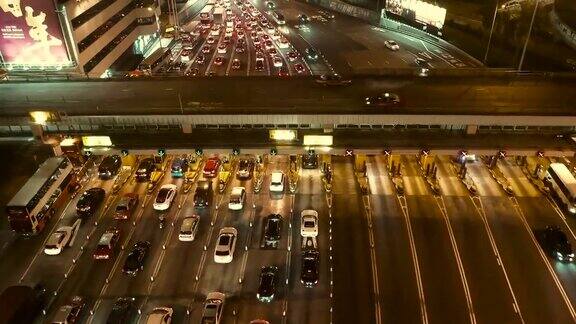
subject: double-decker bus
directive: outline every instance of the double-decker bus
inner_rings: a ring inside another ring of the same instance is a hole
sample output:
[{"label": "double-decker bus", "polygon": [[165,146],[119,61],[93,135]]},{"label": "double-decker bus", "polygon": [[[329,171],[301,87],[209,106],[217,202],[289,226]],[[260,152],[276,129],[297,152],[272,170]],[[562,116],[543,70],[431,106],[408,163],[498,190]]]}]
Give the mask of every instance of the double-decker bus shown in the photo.
[{"label": "double-decker bus", "polygon": [[213,5],[206,5],[202,10],[199,15],[201,24],[204,29],[210,29],[213,21],[213,12],[214,8]]},{"label": "double-decker bus", "polygon": [[140,63],[139,68],[140,71],[147,75],[151,75],[154,71],[168,60],[171,56],[171,50],[164,48],[159,48]]},{"label": "double-decker bus", "polygon": [[274,11],[272,14],[273,17],[276,22],[280,25],[284,25],[285,23],[285,19],[283,15],[279,12],[278,11]]},{"label": "double-decker bus", "polygon": [[551,163],[544,177],[545,182],[548,184],[549,188],[555,192],[557,197],[562,201],[568,211],[572,214],[576,214],[576,178],[563,163]]},{"label": "double-decker bus", "polygon": [[6,211],[11,229],[19,234],[26,235],[34,235],[42,231],[50,218],[55,212],[69,196],[70,192],[67,187],[74,176],[72,163],[64,156],[48,158],[45,162],[40,165],[38,169],[6,206]]}]

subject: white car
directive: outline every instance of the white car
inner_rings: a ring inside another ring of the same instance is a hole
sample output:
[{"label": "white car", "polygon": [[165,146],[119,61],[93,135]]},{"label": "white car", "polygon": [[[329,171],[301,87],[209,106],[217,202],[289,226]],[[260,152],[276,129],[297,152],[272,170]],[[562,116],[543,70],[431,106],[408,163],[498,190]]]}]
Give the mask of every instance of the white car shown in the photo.
[{"label": "white car", "polygon": [[225,31],[225,36],[227,36],[232,37],[234,29],[233,27],[227,27]]},{"label": "white car", "polygon": [[61,253],[64,247],[68,245],[72,236],[73,228],[69,226],[63,226],[51,234],[45,246],[44,252],[48,255],[57,255]]},{"label": "white car", "polygon": [[236,242],[237,236],[237,230],[233,227],[225,227],[220,230],[217,243],[215,248],[214,255],[214,262],[222,264],[232,262],[235,249]]},{"label": "white car", "polygon": [[220,54],[225,54],[227,51],[227,46],[224,44],[222,44],[218,46],[217,52]]},{"label": "white car", "polygon": [[270,191],[273,192],[283,192],[284,190],[284,174],[281,172],[274,172],[271,174]]},{"label": "white car", "polygon": [[207,295],[203,309],[201,323],[207,323],[220,324],[223,311],[224,304],[225,298],[225,294],[218,292],[212,292]]},{"label": "white car", "polygon": [[314,210],[305,210],[301,212],[301,237],[317,237],[318,233],[318,213]]},{"label": "white car", "polygon": [[270,36],[273,40],[276,40],[280,38],[281,37],[281,33],[277,30],[275,30],[273,34],[272,32]]},{"label": "white car", "polygon": [[274,67],[278,67],[278,68],[283,66],[283,62],[281,58],[277,56],[273,57],[273,63]]},{"label": "white car", "polygon": [[277,41],[278,48],[284,49],[289,48],[289,44],[290,45],[287,39],[283,37]]},{"label": "white car", "polygon": [[196,233],[197,233],[200,219],[198,215],[194,215],[190,216],[184,217],[181,227],[180,226],[179,240],[184,242],[189,241],[194,241]]},{"label": "white car", "polygon": [[393,40],[386,40],[384,43],[387,49],[394,51],[398,51],[400,48],[398,44]]},{"label": "white car", "polygon": [[212,28],[210,34],[212,36],[219,36],[220,34],[220,28],[216,26]]},{"label": "white car", "polygon": [[246,196],[246,192],[244,187],[234,187],[232,190],[228,207],[231,210],[241,210],[243,207],[245,200]]},{"label": "white car", "polygon": [[173,310],[171,307],[155,307],[148,315],[146,322],[146,324],[171,324],[172,322]]},{"label": "white car", "polygon": [[158,211],[163,211],[168,209],[171,205],[176,195],[177,186],[173,184],[165,184],[159,190],[153,205],[153,208]]}]

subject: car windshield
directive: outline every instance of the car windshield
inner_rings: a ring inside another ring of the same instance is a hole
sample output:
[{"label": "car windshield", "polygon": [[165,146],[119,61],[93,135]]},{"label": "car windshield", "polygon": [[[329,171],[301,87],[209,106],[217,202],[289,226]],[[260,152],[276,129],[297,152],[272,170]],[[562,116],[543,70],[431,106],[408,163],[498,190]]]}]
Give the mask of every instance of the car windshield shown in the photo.
[{"label": "car windshield", "polygon": [[129,208],[125,205],[119,205],[116,207],[116,211],[123,212],[121,211],[125,211]]},{"label": "car windshield", "polygon": [[240,202],[241,201],[239,196],[233,196],[235,197],[231,197],[230,202],[234,204],[239,204]]},{"label": "car windshield", "polygon": [[225,246],[227,246],[229,244],[231,237],[230,235],[224,235],[220,236],[218,245]]},{"label": "car windshield", "polygon": [[268,224],[268,231],[270,235],[277,235],[279,231],[279,220],[273,219],[275,220],[270,220]]},{"label": "car windshield", "polygon": [[310,228],[315,227],[315,222],[311,220],[306,220],[304,223],[304,227]]},{"label": "car windshield", "polygon": [[170,189],[166,188],[161,188],[159,192],[156,200],[158,203],[162,203],[166,201],[167,198],[170,191]]},{"label": "car windshield", "polygon": [[315,263],[315,259],[311,257],[306,257],[308,258],[304,258],[303,263],[303,268],[304,268],[309,272],[313,271],[316,265]]}]

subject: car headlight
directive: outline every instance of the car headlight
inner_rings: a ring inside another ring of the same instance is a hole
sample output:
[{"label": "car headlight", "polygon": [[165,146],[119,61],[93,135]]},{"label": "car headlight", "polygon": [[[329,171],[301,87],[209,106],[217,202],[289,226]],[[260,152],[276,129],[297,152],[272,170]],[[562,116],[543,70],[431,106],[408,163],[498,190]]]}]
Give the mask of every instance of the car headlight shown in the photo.
[{"label": "car headlight", "polygon": [[569,210],[570,213],[576,213],[576,208],[574,207],[570,207]]},{"label": "car headlight", "polygon": [[561,252],[556,252],[557,257],[561,260],[563,260],[564,257],[563,256]]}]

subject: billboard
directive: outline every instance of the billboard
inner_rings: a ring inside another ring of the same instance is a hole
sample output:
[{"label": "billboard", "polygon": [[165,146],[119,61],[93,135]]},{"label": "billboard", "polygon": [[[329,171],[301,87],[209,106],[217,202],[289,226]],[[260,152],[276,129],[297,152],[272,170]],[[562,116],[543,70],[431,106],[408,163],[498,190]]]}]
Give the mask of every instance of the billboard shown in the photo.
[{"label": "billboard", "polygon": [[64,65],[70,63],[54,2],[50,0],[0,0],[0,53],[5,63],[32,65]]},{"label": "billboard", "polygon": [[387,0],[385,10],[389,12],[407,19],[419,22],[424,24],[433,26],[439,29],[442,29],[446,15],[446,9],[420,0]]}]

